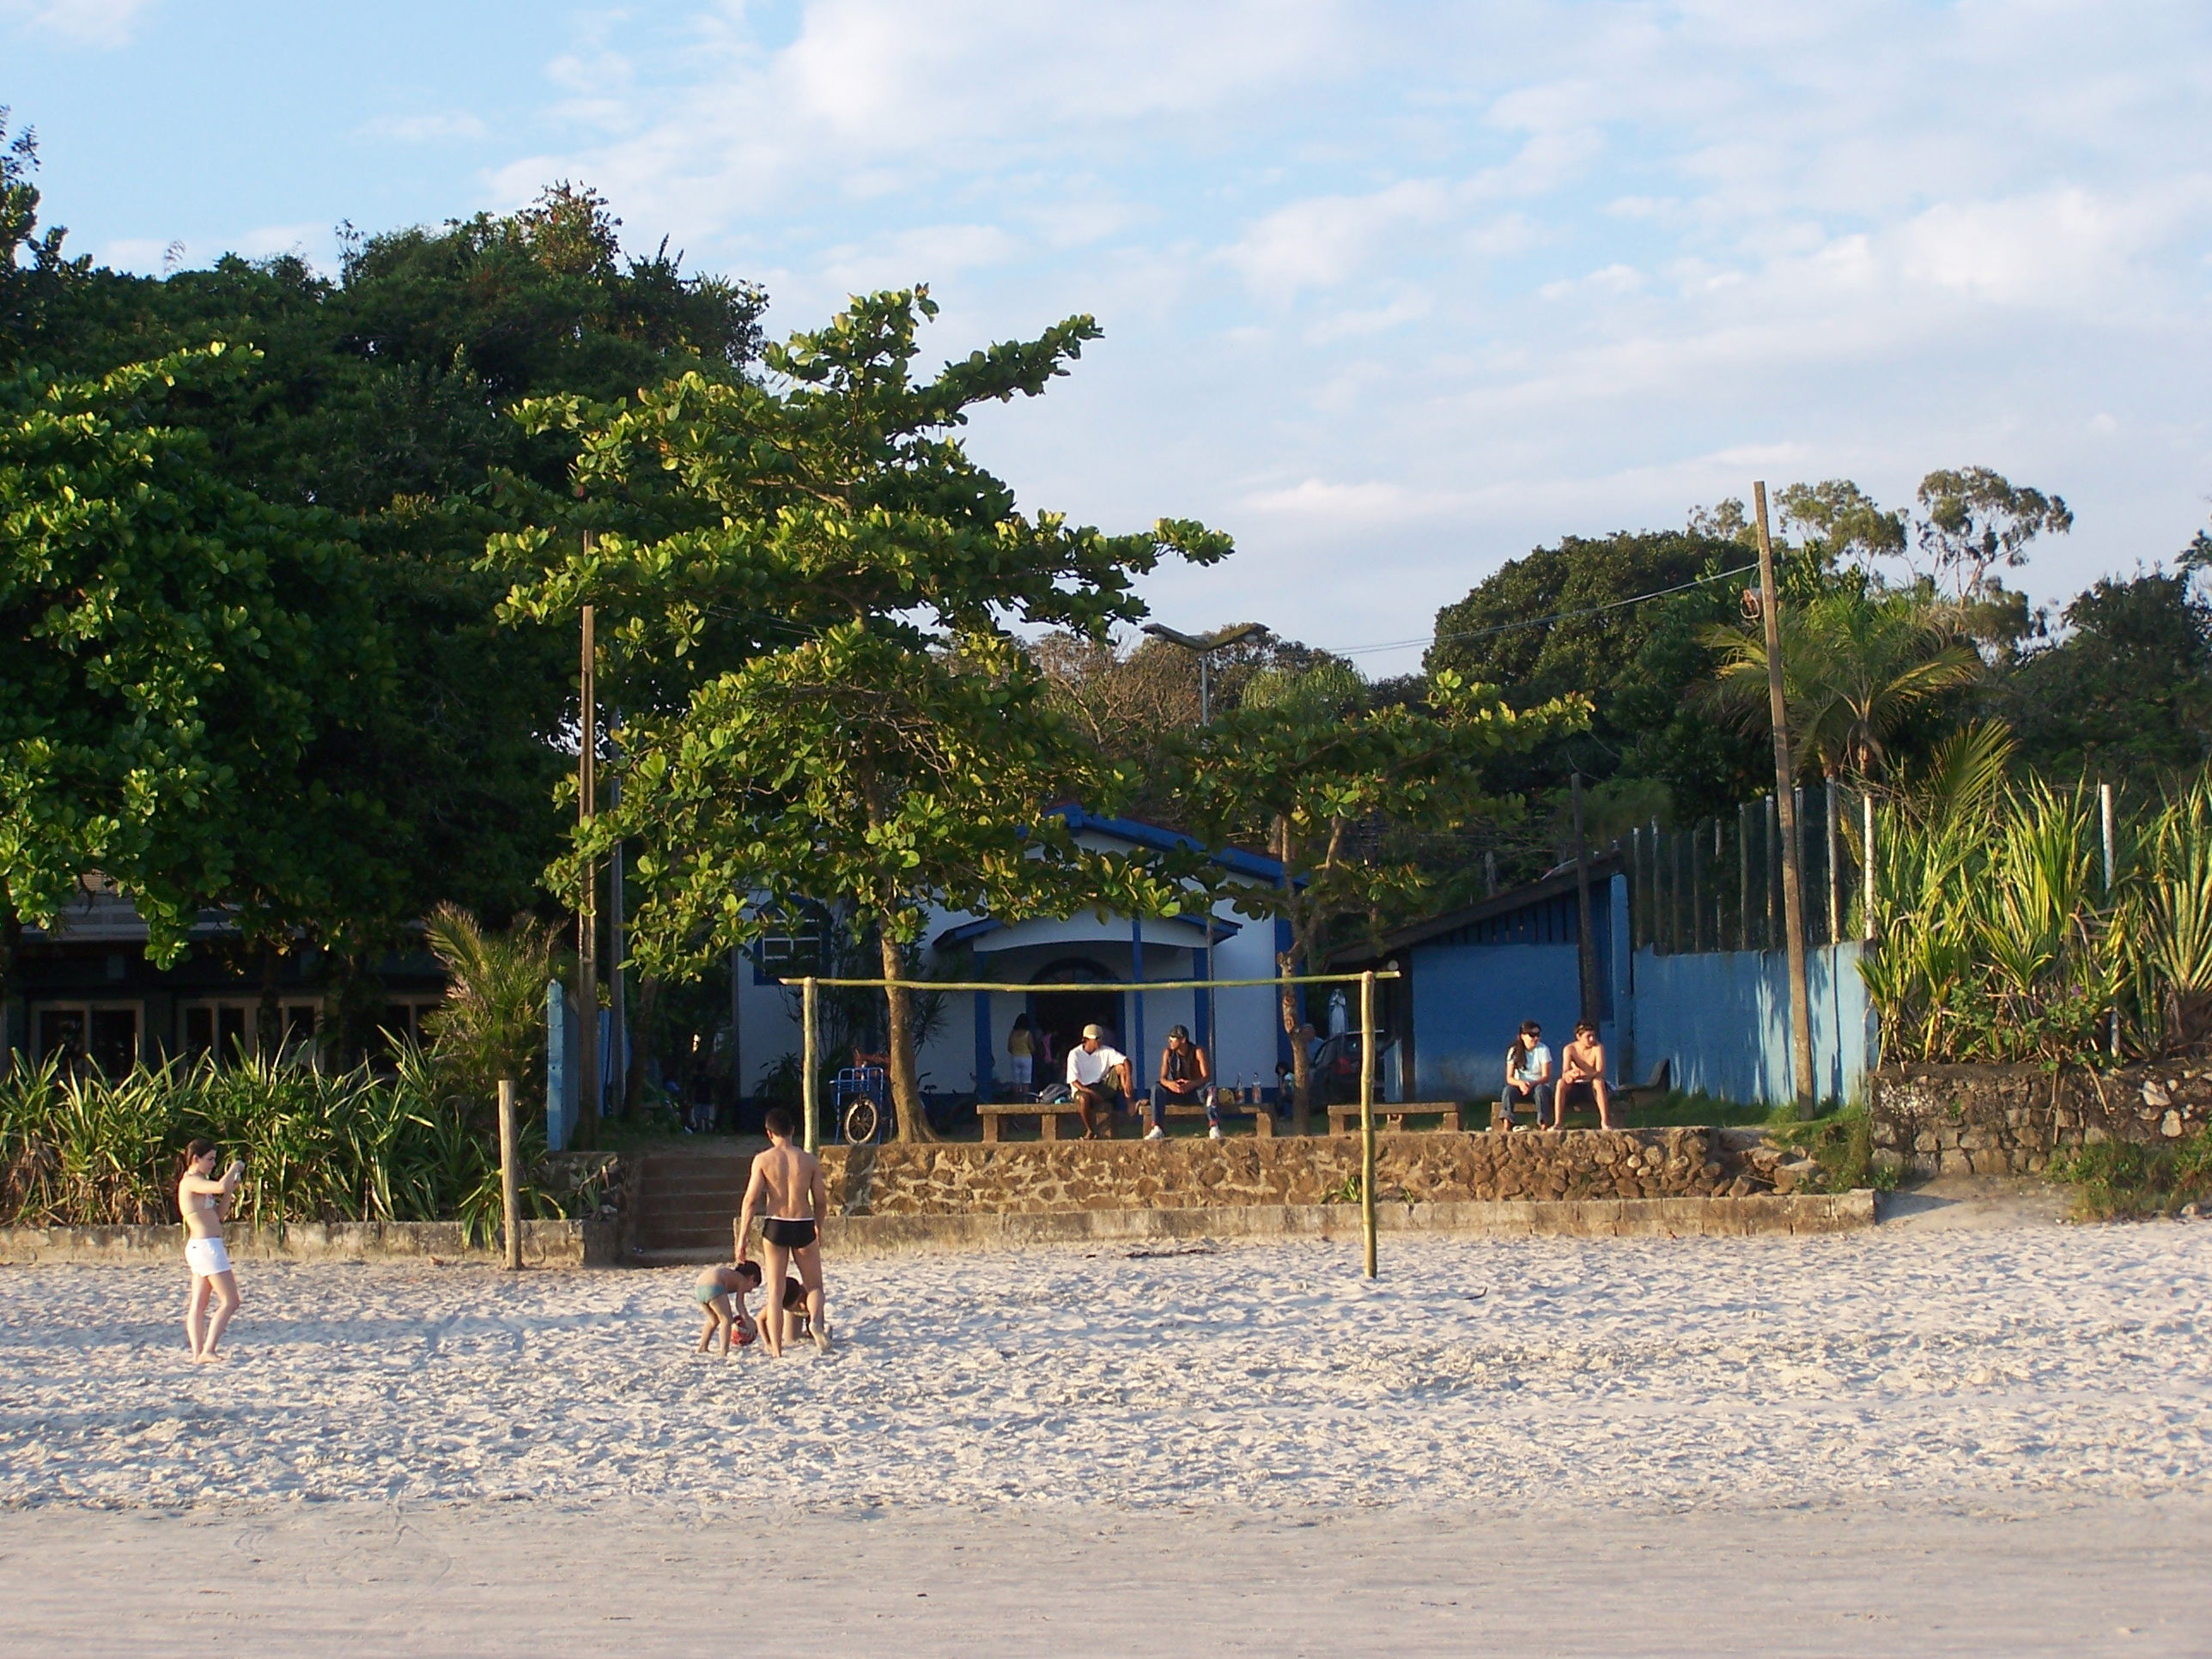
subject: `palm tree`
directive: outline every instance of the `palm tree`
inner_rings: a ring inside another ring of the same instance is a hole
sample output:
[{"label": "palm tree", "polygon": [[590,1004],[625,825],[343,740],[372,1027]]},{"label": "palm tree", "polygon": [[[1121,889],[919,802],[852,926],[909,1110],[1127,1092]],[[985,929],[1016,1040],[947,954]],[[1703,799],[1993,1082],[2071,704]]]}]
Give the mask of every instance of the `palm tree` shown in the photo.
[{"label": "palm tree", "polygon": [[[1802,761],[1827,775],[1879,778],[1887,768],[1887,741],[1908,716],[1979,675],[1982,659],[1946,625],[1945,612],[1916,593],[1835,589],[1783,611],[1780,629],[1789,717]],[[1751,726],[1765,726],[1768,714],[1767,656],[1763,627],[1721,625],[1705,629],[1702,642],[1723,654],[1712,691],[1717,701]]]},{"label": "palm tree", "polygon": [[470,1098],[481,1103],[493,1098],[499,1079],[528,1078],[543,1061],[545,988],[554,971],[555,939],[552,927],[531,917],[519,916],[504,934],[484,928],[470,911],[449,903],[440,905],[425,923],[425,939],[448,976],[447,999],[426,1023],[439,1065]]}]

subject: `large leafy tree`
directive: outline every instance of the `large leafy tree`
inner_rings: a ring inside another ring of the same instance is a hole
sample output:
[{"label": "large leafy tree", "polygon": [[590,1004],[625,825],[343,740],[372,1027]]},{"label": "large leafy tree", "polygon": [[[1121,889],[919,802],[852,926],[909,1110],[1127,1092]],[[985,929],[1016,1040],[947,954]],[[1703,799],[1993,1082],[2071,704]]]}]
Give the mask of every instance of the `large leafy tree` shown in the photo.
[{"label": "large leafy tree", "polygon": [[[496,542],[499,559],[523,569],[512,612],[538,623],[566,619],[587,601],[602,608],[622,711],[622,805],[600,818],[586,854],[621,836],[636,847],[633,952],[646,972],[693,973],[800,898],[842,902],[878,933],[885,977],[902,972],[930,901],[1012,916],[1096,902],[1152,908],[1172,900],[1153,872],[1082,852],[1048,809],[1066,793],[1109,799],[1121,780],[1045,703],[1042,682],[1009,628],[1040,624],[1094,638],[1143,614],[1132,582],[1170,555],[1207,562],[1227,553],[1226,539],[1180,521],[1119,537],[1018,510],[1012,491],[968,457],[957,433],[975,403],[1039,394],[1098,331],[1090,318],[1073,318],[1030,341],[998,344],[917,380],[918,328],[935,307],[922,289],[861,297],[831,323],[768,351],[769,381],[719,385],[692,374],[611,407],[572,398],[528,405],[532,422],[574,434],[575,502],[549,495],[538,526]],[[890,998],[893,1092],[902,1136],[924,1138],[906,996]],[[575,531],[598,531],[588,552]]]},{"label": "large leafy tree", "polygon": [[2150,785],[2195,771],[2212,757],[2212,610],[2185,571],[2102,579],[2064,608],[2065,635],[2032,648],[1992,687],[1990,702],[2014,729],[2027,763],[2059,782],[2084,776]]},{"label": "large leafy tree", "polygon": [[[667,249],[626,258],[607,204],[585,187],[556,185],[524,211],[351,240],[335,277],[288,256],[254,263],[232,256],[155,281],[63,258],[59,231],[38,231],[27,137],[0,150],[0,359],[80,377],[214,341],[234,342],[229,374],[189,376],[167,389],[159,418],[167,428],[198,430],[210,471],[270,502],[342,515],[356,593],[329,608],[332,635],[305,734],[245,696],[209,727],[254,806],[229,837],[237,900],[269,952],[303,936],[336,948],[325,960],[349,980],[436,901],[453,898],[500,917],[541,900],[540,876],[561,842],[553,794],[573,705],[574,643],[557,634],[495,622],[507,580],[481,567],[483,545],[537,492],[563,483],[573,453],[565,433],[525,428],[505,413],[520,397],[569,392],[610,398],[683,372],[733,380],[756,356],[763,295],[750,285],[687,274]],[[367,1015],[374,998],[341,995],[341,1007]]]},{"label": "large leafy tree", "polygon": [[[1356,673],[1328,663],[1249,686],[1236,710],[1185,735],[1167,757],[1188,822],[1209,842],[1264,844],[1285,872],[1278,887],[1230,889],[1243,914],[1286,922],[1289,948],[1279,953],[1279,970],[1286,975],[1316,971],[1342,923],[1416,905],[1431,883],[1431,872],[1380,833],[1387,826],[1450,828],[1475,817],[1509,814],[1513,804],[1493,798],[1485,781],[1503,761],[1568,735],[1588,720],[1588,704],[1573,695],[1516,708],[1492,687],[1470,684],[1449,668],[1431,676],[1425,703],[1368,706]],[[1295,1127],[1310,1128],[1311,1067],[1304,1042],[1292,1042]],[[1286,985],[1279,1000],[1284,1030],[1295,1037],[1300,1023],[1297,992]]]},{"label": "large leafy tree", "polygon": [[23,922],[50,923],[82,877],[100,870],[130,890],[148,922],[155,957],[174,956],[198,908],[234,893],[273,825],[255,802],[267,803],[313,736],[319,707],[352,662],[362,625],[348,547],[326,517],[266,502],[218,476],[202,434],[162,423],[158,412],[179,386],[208,383],[226,370],[217,349],[78,380],[24,374],[0,386],[0,971],[4,974]]},{"label": "large leafy tree", "polygon": [[[1741,514],[1727,502],[1684,532],[1626,533],[1594,538],[1571,537],[1501,566],[1461,601],[1439,610],[1426,666],[1499,687],[1513,708],[1534,708],[1571,693],[1587,697],[1592,708],[1588,723],[1492,762],[1492,789],[1540,797],[1563,792],[1574,771],[1599,781],[1656,780],[1678,814],[1718,810],[1754,787],[1760,757],[1756,743],[1687,706],[1690,690],[1710,678],[1716,661],[1701,630],[1733,613],[1744,580],[1740,574],[1755,556],[1741,539]],[[1532,842],[1528,858],[1548,862],[1548,848]]]}]

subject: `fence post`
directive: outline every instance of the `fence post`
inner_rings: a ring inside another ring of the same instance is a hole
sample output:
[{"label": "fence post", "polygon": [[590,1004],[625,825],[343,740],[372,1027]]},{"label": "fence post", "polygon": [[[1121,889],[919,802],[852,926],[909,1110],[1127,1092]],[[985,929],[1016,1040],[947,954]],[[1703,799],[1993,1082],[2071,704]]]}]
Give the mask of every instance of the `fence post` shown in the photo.
[{"label": "fence post", "polygon": [[1375,972],[1371,969],[1363,973],[1360,982],[1361,1054],[1362,1195],[1365,1277],[1371,1280],[1377,1275],[1376,1212],[1376,1152],[1374,1118],[1374,1012]]},{"label": "fence post", "polygon": [[1869,941],[1875,939],[1876,921],[1876,811],[1873,793],[1869,790],[1862,793],[1863,842],[1863,937]]},{"label": "fence post", "polygon": [[[2100,782],[2099,793],[2104,895],[2109,906],[2115,879],[2115,807],[2112,787],[2108,783]],[[2119,1008],[2116,1003],[2109,1012],[2109,1045],[2112,1055],[2116,1061],[2119,1058],[2121,1048],[2121,1026]]]},{"label": "fence post", "polygon": [[1740,951],[1752,949],[1750,891],[1749,823],[1750,802],[1739,804],[1738,815],[1739,889],[1739,931],[1735,946]]},{"label": "fence post", "polygon": [[1835,945],[1841,936],[1839,884],[1838,866],[1838,839],[1837,820],[1839,787],[1832,775],[1825,781],[1824,817],[1824,840],[1825,878],[1827,892],[1827,944]]},{"label": "fence post", "polygon": [[504,1266],[507,1271],[519,1271],[522,1265],[519,1189],[516,1081],[503,1078],[497,1082],[497,1105],[504,1227]]}]

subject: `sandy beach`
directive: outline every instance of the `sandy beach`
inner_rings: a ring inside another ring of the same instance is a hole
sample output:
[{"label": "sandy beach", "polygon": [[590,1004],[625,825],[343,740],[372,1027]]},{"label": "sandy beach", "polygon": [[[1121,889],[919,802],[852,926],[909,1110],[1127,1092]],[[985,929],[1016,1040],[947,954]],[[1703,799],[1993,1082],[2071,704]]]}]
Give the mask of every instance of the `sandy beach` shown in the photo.
[{"label": "sandy beach", "polygon": [[[766,1559],[811,1579],[825,1608],[788,1647],[826,1653],[889,1620],[915,1651],[1031,1651],[1041,1638],[1079,1651],[1462,1651],[1473,1642],[1543,1651],[2063,1651],[2110,1640],[2131,1652],[2212,1652],[2210,1546],[2212,1226],[1910,1225],[1808,1239],[1406,1241],[1368,1285],[1345,1248],[1297,1243],[1149,1255],[1056,1250],[832,1263],[837,1347],[828,1358],[698,1357],[687,1271],[503,1274],[477,1267],[274,1267],[250,1270],[230,1363],[192,1368],[174,1327],[182,1269],[58,1267],[0,1273],[0,1559],[20,1612],[0,1650],[136,1651],[148,1634],[118,1613],[111,1649],[88,1639],[82,1611],[103,1583],[166,1587],[194,1634],[236,1651],[403,1651],[437,1629],[454,1653],[520,1651],[588,1616],[629,1624],[633,1651],[704,1651]],[[945,1591],[985,1615],[980,1629],[948,1623]]]}]

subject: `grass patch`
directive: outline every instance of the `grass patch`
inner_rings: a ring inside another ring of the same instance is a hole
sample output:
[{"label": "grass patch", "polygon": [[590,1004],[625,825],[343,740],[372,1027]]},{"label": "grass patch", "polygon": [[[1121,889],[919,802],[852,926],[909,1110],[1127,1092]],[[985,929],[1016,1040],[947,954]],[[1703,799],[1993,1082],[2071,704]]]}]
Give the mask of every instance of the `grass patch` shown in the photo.
[{"label": "grass patch", "polygon": [[2051,1163],[2051,1178],[2073,1188],[2073,1211],[2081,1219],[2103,1220],[2170,1215],[2189,1204],[2212,1200],[2212,1126],[2189,1137],[2158,1146],[2113,1142],[2087,1147]]},{"label": "grass patch", "polygon": [[1802,1152],[1820,1166],[1820,1179],[1808,1183],[1809,1190],[1836,1194],[1869,1188],[1880,1191],[1893,1191],[1898,1183],[1899,1170],[1876,1165],[1872,1157],[1871,1119],[1864,1105],[1846,1104],[1808,1120],[1797,1118],[1790,1107],[1775,1108],[1763,1121],[1772,1140]]},{"label": "grass patch", "polygon": [[[1632,1128],[1726,1126],[1739,1127],[1766,1125],[1772,1113],[1770,1108],[1716,1097],[1701,1092],[1671,1091],[1615,1115],[1623,1127]],[[1570,1110],[1570,1121],[1587,1115],[1592,1126],[1595,1123],[1595,1111]]]}]

